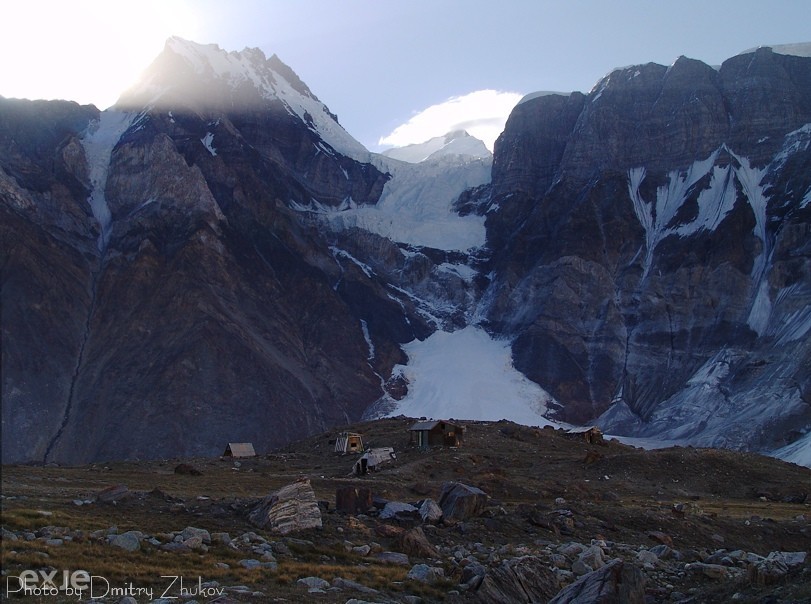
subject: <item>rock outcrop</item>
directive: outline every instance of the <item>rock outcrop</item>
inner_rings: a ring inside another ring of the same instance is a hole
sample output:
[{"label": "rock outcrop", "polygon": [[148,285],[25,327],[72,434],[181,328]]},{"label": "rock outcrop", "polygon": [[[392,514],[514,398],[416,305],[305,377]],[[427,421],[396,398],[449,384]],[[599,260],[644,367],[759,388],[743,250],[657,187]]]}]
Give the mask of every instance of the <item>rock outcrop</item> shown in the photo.
[{"label": "rock outcrop", "polygon": [[301,479],[292,484],[285,486],[263,499],[249,514],[250,521],[261,528],[284,535],[290,533],[313,528],[320,528],[322,524],[321,512],[313,490],[308,479]]}]

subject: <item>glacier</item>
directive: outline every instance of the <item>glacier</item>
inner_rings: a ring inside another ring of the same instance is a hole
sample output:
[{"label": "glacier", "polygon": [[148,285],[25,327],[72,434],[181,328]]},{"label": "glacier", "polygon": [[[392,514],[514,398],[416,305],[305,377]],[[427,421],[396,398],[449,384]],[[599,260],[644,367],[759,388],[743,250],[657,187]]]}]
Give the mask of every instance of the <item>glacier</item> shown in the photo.
[{"label": "glacier", "polygon": [[412,417],[424,417],[492,421],[504,419],[531,426],[561,425],[544,418],[546,411],[553,398],[538,385],[528,379],[513,366],[509,341],[495,339],[482,328],[472,325],[453,332],[439,330],[421,342],[416,340],[403,346],[409,360],[407,364],[394,367],[395,373],[402,376],[408,382],[408,394],[402,400],[389,402],[394,406],[386,416],[406,415]]}]

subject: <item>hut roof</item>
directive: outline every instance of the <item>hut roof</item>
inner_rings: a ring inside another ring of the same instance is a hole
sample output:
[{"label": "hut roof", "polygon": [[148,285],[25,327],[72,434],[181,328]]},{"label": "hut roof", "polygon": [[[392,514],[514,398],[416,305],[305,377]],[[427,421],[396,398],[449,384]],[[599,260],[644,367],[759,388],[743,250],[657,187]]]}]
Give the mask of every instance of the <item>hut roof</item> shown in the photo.
[{"label": "hut roof", "polygon": [[600,432],[599,427],[595,426],[585,426],[581,427],[577,427],[567,430],[567,434],[583,434],[594,430],[595,431]]},{"label": "hut roof", "polygon": [[228,443],[228,444],[223,454],[224,456],[241,457],[254,457],[256,454],[252,443]]},{"label": "hut roof", "polygon": [[437,420],[431,420],[427,421],[421,421],[417,422],[408,429],[411,431],[419,431],[430,430],[437,426],[440,422]]},{"label": "hut roof", "polygon": [[462,428],[462,426],[454,421],[444,420],[422,420],[424,421],[419,421],[412,425],[409,429],[409,431],[429,431],[433,429],[438,425],[443,423],[456,428]]}]

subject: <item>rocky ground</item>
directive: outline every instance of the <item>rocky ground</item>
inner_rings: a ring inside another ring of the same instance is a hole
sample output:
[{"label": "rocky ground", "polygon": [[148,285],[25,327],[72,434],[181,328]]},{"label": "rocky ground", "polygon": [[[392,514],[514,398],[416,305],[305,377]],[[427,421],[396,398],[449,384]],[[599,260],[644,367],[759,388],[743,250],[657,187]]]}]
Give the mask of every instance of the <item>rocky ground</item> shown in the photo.
[{"label": "rocky ground", "polygon": [[550,602],[811,602],[811,470],[753,454],[686,448],[645,451],[614,442],[590,444],[552,429],[533,429],[505,422],[470,422],[462,447],[424,451],[409,447],[409,418],[394,418],[351,426],[372,447],[394,446],[397,458],[366,477],[350,474],[357,456],[333,453],[335,432],[306,439],[267,456],[236,460],[228,458],[117,462],[76,467],[5,466],[2,477],[2,599],[19,599],[21,576],[33,587],[54,589],[25,597],[26,602],[90,601],[117,602],[173,602],[173,596],[188,602]]}]

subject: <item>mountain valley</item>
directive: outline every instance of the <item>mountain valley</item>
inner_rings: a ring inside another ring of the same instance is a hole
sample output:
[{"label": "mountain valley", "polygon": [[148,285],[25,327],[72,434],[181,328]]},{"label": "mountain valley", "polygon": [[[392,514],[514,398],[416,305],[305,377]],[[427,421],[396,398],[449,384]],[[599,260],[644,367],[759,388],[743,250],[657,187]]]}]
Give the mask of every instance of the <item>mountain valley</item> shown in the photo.
[{"label": "mountain valley", "polygon": [[[2,288],[2,463],[85,464],[100,461],[215,456],[225,442],[257,442],[260,454],[339,425],[414,409],[437,418],[452,412],[459,419],[513,419],[529,425],[600,425],[607,433],[668,443],[763,452],[811,465],[811,58],[764,47],[730,58],[718,69],[681,56],[671,67],[651,64],[613,70],[588,93],[529,95],[515,107],[491,156],[480,142],[460,132],[387,154],[371,153],[355,140],[288,65],[255,49],[234,52],[173,38],[138,83],[107,111],[66,102],[0,99],[0,213]],[[448,388],[442,401],[429,394],[451,349],[441,347],[475,332],[470,357],[495,366],[499,388]],[[415,372],[406,351],[436,359],[428,372]]]}]

